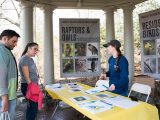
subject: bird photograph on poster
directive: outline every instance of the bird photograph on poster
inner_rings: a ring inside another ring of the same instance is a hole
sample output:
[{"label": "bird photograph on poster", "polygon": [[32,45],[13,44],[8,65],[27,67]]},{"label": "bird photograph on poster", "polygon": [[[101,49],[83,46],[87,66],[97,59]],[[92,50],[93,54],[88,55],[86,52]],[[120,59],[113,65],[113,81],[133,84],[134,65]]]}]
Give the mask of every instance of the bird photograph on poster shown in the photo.
[{"label": "bird photograph on poster", "polygon": [[155,40],[143,40],[143,47],[144,55],[156,55],[156,51]]},{"label": "bird photograph on poster", "polygon": [[73,57],[74,55],[74,48],[73,43],[63,43],[62,46],[62,56],[65,57]]},{"label": "bird photograph on poster", "polygon": [[75,68],[76,72],[86,72],[86,59],[75,59]]},{"label": "bird photograph on poster", "polygon": [[74,65],[73,67],[74,63],[73,59],[63,59],[62,62],[63,67],[62,65],[63,71],[63,73],[73,73],[74,71]]},{"label": "bird photograph on poster", "polygon": [[88,58],[87,61],[87,68],[88,72],[94,72],[98,71],[98,58]]},{"label": "bird photograph on poster", "polygon": [[157,43],[157,55],[160,55],[160,39],[156,39]]},{"label": "bird photograph on poster", "polygon": [[75,56],[86,56],[86,43],[75,43]]},{"label": "bird photograph on poster", "polygon": [[158,74],[160,74],[160,58],[158,58]]},{"label": "bird photograph on poster", "polygon": [[156,73],[156,58],[145,58],[143,62],[144,62],[144,73]]},{"label": "bird photograph on poster", "polygon": [[98,43],[96,42],[94,43],[87,43],[87,56],[97,56],[98,54]]}]

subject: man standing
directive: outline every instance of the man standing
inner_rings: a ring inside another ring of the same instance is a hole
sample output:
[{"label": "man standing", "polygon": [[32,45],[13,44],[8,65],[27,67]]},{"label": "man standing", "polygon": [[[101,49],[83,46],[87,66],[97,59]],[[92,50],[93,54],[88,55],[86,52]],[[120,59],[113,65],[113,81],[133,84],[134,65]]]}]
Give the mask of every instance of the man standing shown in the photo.
[{"label": "man standing", "polygon": [[16,96],[17,82],[18,78],[17,74],[18,72],[15,59],[11,51],[17,45],[19,34],[12,30],[4,30],[0,35],[0,111],[1,113],[9,111],[10,119],[13,120],[14,118],[16,103]]}]

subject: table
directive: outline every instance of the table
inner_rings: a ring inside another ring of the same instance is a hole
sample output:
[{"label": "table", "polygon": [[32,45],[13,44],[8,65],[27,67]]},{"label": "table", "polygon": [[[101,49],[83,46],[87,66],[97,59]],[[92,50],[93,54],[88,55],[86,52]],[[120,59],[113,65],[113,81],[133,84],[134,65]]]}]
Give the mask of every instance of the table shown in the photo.
[{"label": "table", "polygon": [[[93,114],[88,111],[81,108],[75,103],[74,102],[70,100],[70,98],[78,96],[81,96],[85,94],[82,92],[72,92],[72,93],[68,91],[68,88],[64,85],[65,88],[61,90],[55,91],[51,91],[50,89],[46,88],[46,90],[52,98],[57,100],[57,105],[54,111],[53,110],[53,115],[54,115],[58,107],[59,100],[61,100],[69,105],[75,109],[80,112],[84,115],[93,120],[159,120],[159,118],[158,111],[156,107],[144,102],[139,102],[139,104],[138,105],[131,108],[125,109],[123,109],[119,107],[114,106],[113,108],[99,113]],[[82,89],[85,90],[92,88],[90,86],[79,83],[76,83],[84,88]],[[99,98],[94,97],[94,95],[86,94],[84,95],[86,95],[92,99],[94,100]],[[112,93],[105,91],[106,93],[112,94],[114,93]]]}]

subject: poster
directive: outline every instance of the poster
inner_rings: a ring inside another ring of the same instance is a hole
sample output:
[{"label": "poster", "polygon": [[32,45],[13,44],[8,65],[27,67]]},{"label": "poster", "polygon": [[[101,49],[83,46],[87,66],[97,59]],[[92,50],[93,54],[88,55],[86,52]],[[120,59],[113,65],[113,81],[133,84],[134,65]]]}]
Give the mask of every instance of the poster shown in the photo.
[{"label": "poster", "polygon": [[100,34],[99,19],[60,19],[60,66],[61,68],[60,73],[61,77],[91,77],[98,76],[100,73]]},{"label": "poster", "polygon": [[141,62],[142,74],[145,74],[151,76],[155,78],[160,78],[160,74],[159,76],[160,70],[160,36],[160,9],[159,9],[145,13],[140,14],[139,17],[140,25],[140,29],[141,47],[141,52],[142,50],[141,57]]}]

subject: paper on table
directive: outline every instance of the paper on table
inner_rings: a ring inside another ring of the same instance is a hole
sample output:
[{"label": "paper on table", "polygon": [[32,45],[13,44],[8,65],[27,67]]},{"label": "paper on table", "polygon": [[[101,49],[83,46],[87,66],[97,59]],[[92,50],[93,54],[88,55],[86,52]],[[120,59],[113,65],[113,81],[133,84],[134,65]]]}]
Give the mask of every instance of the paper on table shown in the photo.
[{"label": "paper on table", "polygon": [[93,114],[105,111],[106,110],[108,110],[112,108],[112,105],[109,104],[101,101],[99,100],[94,100],[90,101],[77,104],[82,108],[88,111],[89,112],[93,113]]},{"label": "paper on table", "polygon": [[97,93],[100,92],[107,90],[107,87],[96,87],[85,91],[86,93],[91,94]]},{"label": "paper on table", "polygon": [[106,100],[106,102],[114,105],[115,106],[116,106],[126,109],[137,105],[139,103],[137,102],[132,101],[120,96],[115,96],[117,97],[112,97],[104,99],[105,102]]},{"label": "paper on table", "polygon": [[96,84],[97,87],[105,86],[105,87],[109,88],[109,80],[98,80]]},{"label": "paper on table", "polygon": [[57,84],[49,84],[45,86],[46,88],[50,87],[51,88],[56,88],[61,87],[61,84],[59,83],[55,83]]},{"label": "paper on table", "polygon": [[104,99],[106,102],[113,104],[119,101],[126,100],[126,98],[119,96],[114,96],[116,97],[111,97]]},{"label": "paper on table", "polygon": [[82,88],[82,86],[77,85],[79,84],[73,83],[67,83],[67,85],[66,83],[67,87],[72,88],[70,89],[75,88]]},{"label": "paper on table", "polygon": [[55,91],[64,89],[64,87],[59,83],[55,84],[50,84],[45,86],[46,89],[51,89],[49,90]]},{"label": "paper on table", "polygon": [[139,103],[134,101],[128,100],[121,100],[123,101],[116,102],[114,105],[125,109],[133,107],[139,104]]}]

